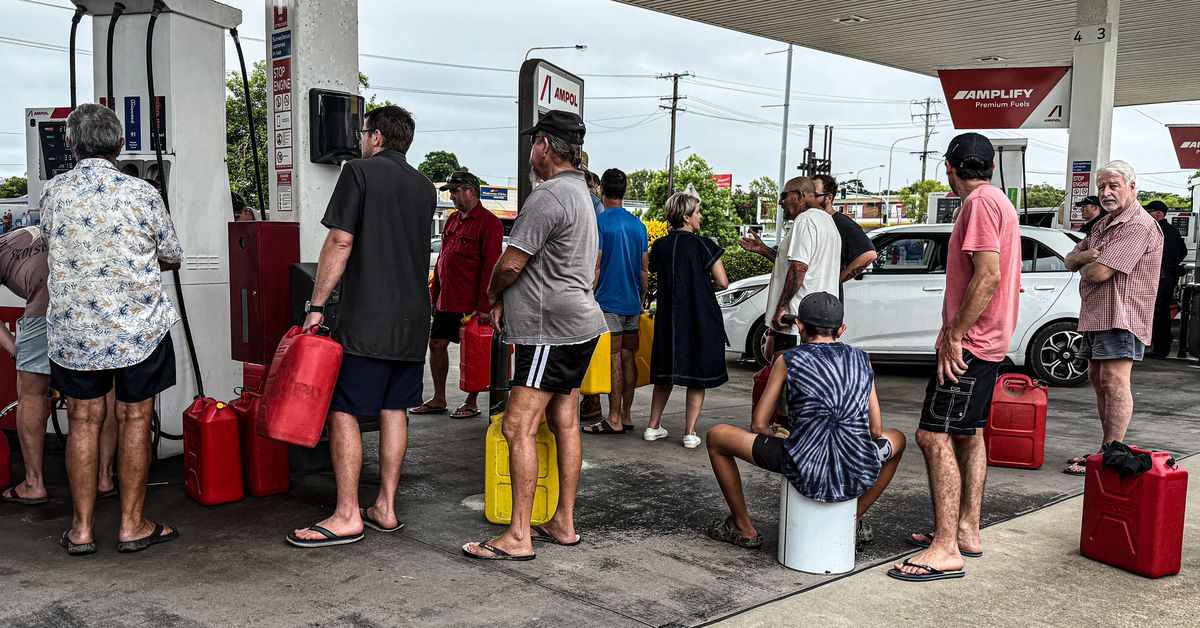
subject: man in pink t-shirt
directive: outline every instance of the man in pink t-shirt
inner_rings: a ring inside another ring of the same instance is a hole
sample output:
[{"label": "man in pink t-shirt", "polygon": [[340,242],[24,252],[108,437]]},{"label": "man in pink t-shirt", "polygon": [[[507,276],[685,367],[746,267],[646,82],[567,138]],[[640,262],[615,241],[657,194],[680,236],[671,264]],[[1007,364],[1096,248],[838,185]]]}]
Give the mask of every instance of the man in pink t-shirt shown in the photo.
[{"label": "man in pink t-shirt", "polygon": [[936,344],[938,368],[927,387],[916,438],[926,460],[935,513],[935,532],[909,536],[908,543],[928,549],[896,565],[887,574],[900,580],[921,581],[963,577],[964,556],[982,556],[982,543],[979,530],[981,504],[986,475],[986,453],[978,429],[986,425],[1000,365],[1008,351],[1018,315],[1021,263],[1021,244],[1016,210],[1002,191],[990,184],[994,163],[994,150],[988,138],[976,133],[964,133],[953,139],[946,154],[946,172],[952,190],[963,199],[948,246],[942,325]]}]

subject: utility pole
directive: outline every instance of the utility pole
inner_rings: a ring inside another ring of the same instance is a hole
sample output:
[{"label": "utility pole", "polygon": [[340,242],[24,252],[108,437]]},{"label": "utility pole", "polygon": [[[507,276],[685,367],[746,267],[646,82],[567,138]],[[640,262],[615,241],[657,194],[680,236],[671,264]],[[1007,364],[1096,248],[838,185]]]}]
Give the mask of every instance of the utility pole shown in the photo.
[{"label": "utility pole", "polygon": [[660,105],[660,108],[669,109],[671,113],[670,142],[668,184],[669,195],[675,192],[674,184],[675,156],[676,128],[676,122],[677,112],[682,111],[678,106],[678,102],[681,98],[679,95],[679,80],[681,77],[692,76],[691,72],[658,75],[657,78],[664,79],[670,78],[672,81],[673,89],[671,98],[662,98],[662,100],[671,100],[670,106],[666,106]]},{"label": "utility pole", "polygon": [[912,118],[922,118],[924,125],[924,136],[923,150],[919,153],[921,161],[921,179],[923,182],[926,178],[928,156],[938,151],[929,151],[928,147],[930,138],[937,118],[940,114],[931,110],[933,105],[942,103],[941,100],[933,99],[928,97],[922,101],[915,101],[914,104],[924,104],[924,114],[912,114]]}]

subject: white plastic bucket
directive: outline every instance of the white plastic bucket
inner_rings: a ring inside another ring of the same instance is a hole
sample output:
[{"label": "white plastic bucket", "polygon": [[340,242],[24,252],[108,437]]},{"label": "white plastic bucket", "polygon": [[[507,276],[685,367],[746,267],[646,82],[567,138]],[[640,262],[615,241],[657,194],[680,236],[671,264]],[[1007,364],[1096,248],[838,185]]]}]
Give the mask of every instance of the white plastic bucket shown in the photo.
[{"label": "white plastic bucket", "polygon": [[778,561],[784,566],[794,570],[821,575],[851,572],[855,564],[855,531],[857,508],[856,500],[832,503],[819,502],[803,496],[783,477],[781,481],[780,516],[778,547]]}]

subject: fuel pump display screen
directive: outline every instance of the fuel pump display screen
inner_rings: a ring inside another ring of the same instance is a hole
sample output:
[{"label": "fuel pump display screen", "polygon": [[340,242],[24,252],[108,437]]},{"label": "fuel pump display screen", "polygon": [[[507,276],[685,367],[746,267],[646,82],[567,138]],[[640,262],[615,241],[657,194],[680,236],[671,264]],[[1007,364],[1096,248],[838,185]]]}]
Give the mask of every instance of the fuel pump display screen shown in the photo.
[{"label": "fuel pump display screen", "polygon": [[937,219],[937,223],[949,223],[954,222],[954,216],[961,205],[963,199],[956,197],[945,197],[937,199],[936,203]]},{"label": "fuel pump display screen", "polygon": [[66,142],[66,121],[61,121],[38,122],[38,138],[42,154],[44,178],[48,180],[60,174],[70,171],[75,166],[75,160]]}]

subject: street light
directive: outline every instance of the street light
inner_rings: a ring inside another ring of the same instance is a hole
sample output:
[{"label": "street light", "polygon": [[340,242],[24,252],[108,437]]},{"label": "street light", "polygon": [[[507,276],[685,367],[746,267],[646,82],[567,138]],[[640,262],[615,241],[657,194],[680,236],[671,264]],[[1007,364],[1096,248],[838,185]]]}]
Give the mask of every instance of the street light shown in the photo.
[{"label": "street light", "polygon": [[[676,150],[673,154],[677,154],[683,151],[691,148],[691,146],[689,145]],[[669,164],[671,155],[668,155],[664,162],[664,169],[669,168]]]},{"label": "street light", "polygon": [[587,51],[587,45],[581,44],[575,44],[577,45],[563,46],[545,46],[533,47],[528,50],[525,55],[525,60],[528,60],[530,54],[535,50],[547,50],[570,49],[574,49],[580,51]]},{"label": "street light", "polygon": [[[861,174],[866,171],[878,168],[883,168],[886,166],[883,164],[878,164],[880,165],[866,167],[857,171],[855,179],[856,179],[862,184]],[[865,191],[865,184],[863,187]]]},{"label": "street light", "polygon": [[[891,175],[892,171],[892,157],[895,146],[901,141],[920,138],[924,137],[924,134],[901,138],[893,142],[889,150],[888,175],[888,183],[886,192],[890,192],[892,179]],[[890,214],[890,201],[885,199],[885,216]],[[931,135],[937,133],[935,130]]]}]

